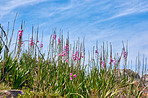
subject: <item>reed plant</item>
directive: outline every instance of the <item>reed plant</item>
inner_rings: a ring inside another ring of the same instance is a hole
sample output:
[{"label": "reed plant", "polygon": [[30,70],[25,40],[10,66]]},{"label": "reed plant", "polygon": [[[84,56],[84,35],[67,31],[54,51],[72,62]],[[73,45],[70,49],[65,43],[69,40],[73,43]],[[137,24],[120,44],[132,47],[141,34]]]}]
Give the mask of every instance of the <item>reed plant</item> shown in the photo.
[{"label": "reed plant", "polygon": [[[128,76],[124,75],[117,71],[120,69],[121,64],[124,65],[124,70],[128,66],[127,62],[128,52],[128,47],[125,47],[123,42],[123,46],[121,49],[121,53],[113,55],[112,49],[112,45],[110,42],[110,47],[108,47],[108,42],[105,44],[104,42],[99,49],[98,42],[96,42],[96,46],[92,47],[94,51],[88,52],[88,56],[86,58],[85,39],[81,42],[79,39],[72,44],[70,44],[69,33],[66,39],[61,34],[57,34],[56,30],[54,30],[52,35],[50,36],[49,41],[48,52],[44,53],[41,51],[44,47],[43,40],[43,36],[41,41],[39,41],[39,30],[38,32],[39,26],[37,29],[36,36],[34,36],[34,27],[32,27],[32,35],[29,39],[25,40],[23,39],[24,29],[24,22],[21,26],[17,33],[14,32],[15,20],[14,23],[10,39],[8,38],[9,30],[8,26],[7,34],[0,24],[1,33],[0,38],[0,70],[1,68],[0,75],[0,82],[10,86],[12,90],[13,89],[19,89],[24,90],[25,94],[19,97],[33,97],[31,98],[40,97],[56,97],[79,98],[92,98],[90,97],[99,98],[105,98],[109,97],[113,98],[118,97],[126,97],[130,98],[132,97],[137,98],[142,96],[143,91],[148,88],[144,86],[140,86],[141,80],[135,81]],[[13,51],[10,50],[13,33],[17,35],[15,46]],[[147,71],[146,64],[143,60],[142,74]],[[24,52],[21,45],[27,44],[28,41],[28,47]],[[138,57],[138,66],[140,66],[140,62]],[[122,60],[125,63],[121,63]],[[88,61],[88,63],[85,62]],[[137,68],[140,69],[140,67]]]}]

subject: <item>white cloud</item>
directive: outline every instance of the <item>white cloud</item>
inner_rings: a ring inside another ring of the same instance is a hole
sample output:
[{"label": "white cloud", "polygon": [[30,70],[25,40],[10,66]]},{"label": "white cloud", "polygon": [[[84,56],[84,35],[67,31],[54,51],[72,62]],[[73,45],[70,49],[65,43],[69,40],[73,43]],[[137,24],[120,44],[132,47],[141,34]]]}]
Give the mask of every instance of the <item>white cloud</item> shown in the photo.
[{"label": "white cloud", "polygon": [[98,8],[98,12],[102,10],[105,12],[103,13],[108,12],[109,14],[109,15],[105,17],[101,18],[100,17],[96,18],[96,21],[95,22],[91,22],[91,25],[94,25],[104,22],[117,18],[129,15],[142,13],[144,12],[148,12],[148,1],[144,0],[144,1],[137,0],[133,0],[129,1],[129,0],[128,1],[124,0],[126,1],[121,1],[119,0],[119,2],[113,2],[109,4],[106,6],[106,5],[102,7],[101,6],[99,10]]}]

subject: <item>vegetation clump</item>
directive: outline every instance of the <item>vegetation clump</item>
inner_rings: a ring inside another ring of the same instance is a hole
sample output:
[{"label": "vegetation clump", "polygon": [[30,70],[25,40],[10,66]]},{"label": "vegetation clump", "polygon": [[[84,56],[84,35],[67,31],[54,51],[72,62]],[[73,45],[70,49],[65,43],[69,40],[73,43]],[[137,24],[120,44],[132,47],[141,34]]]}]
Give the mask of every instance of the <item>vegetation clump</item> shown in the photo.
[{"label": "vegetation clump", "polygon": [[[93,97],[100,98],[105,98],[109,97],[113,98],[118,97],[126,97],[130,98],[133,97],[137,98],[138,97],[145,96],[144,90],[146,90],[148,86],[140,86],[141,82],[143,81],[138,74],[131,73],[131,69],[126,69],[128,52],[127,47],[125,48],[123,43],[123,47],[121,50],[121,54],[112,55],[112,46],[110,43],[110,49],[108,49],[108,44],[106,50],[104,42],[100,49],[97,42],[97,45],[93,47],[93,51],[88,53],[88,57],[86,57],[86,53],[84,39],[81,43],[79,39],[73,45],[69,43],[69,37],[66,38],[66,41],[64,41],[63,35],[59,34],[59,37],[56,33],[56,31],[54,31],[49,40],[49,46],[47,54],[41,52],[44,46],[43,41],[43,36],[41,41],[39,41],[38,28],[37,29],[36,36],[34,37],[33,27],[32,30],[32,34],[31,38],[27,40],[23,40],[24,28],[23,29],[24,24],[22,24],[20,29],[18,32],[15,46],[13,51],[10,50],[14,28],[13,28],[10,39],[8,37],[9,31],[6,33],[2,26],[0,25],[1,32],[0,39],[0,83],[8,86],[12,89],[18,89],[24,91],[24,94],[19,96],[22,98],[27,97],[37,98],[35,97],[57,97],[78,98],[80,97],[85,98],[89,98]],[[125,68],[121,71],[120,67],[121,65],[121,61],[125,62],[123,64]],[[28,48],[23,52],[23,45],[28,44]],[[86,58],[88,58],[88,62],[86,65]]]}]

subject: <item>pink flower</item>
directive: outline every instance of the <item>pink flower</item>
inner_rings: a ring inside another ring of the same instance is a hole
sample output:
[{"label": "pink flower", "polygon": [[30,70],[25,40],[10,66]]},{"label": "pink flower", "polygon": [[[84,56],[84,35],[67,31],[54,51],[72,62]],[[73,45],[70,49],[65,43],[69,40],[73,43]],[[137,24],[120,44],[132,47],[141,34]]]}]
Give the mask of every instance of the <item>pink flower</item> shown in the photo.
[{"label": "pink flower", "polygon": [[58,55],[63,57],[64,55],[66,57],[67,56],[69,52],[69,48],[67,44],[65,47],[65,51],[66,52],[62,51],[63,52]]},{"label": "pink flower", "polygon": [[78,53],[78,51],[76,51],[75,55],[79,54]]},{"label": "pink flower", "polygon": [[102,60],[101,62],[103,66],[104,68],[105,66],[105,64]]},{"label": "pink flower", "polygon": [[113,63],[115,66],[115,61]]},{"label": "pink flower", "polygon": [[95,49],[95,53],[98,53],[97,49],[96,51]]},{"label": "pink flower", "polygon": [[44,47],[43,46],[42,41],[40,44],[40,48]]},{"label": "pink flower", "polygon": [[123,53],[124,59],[126,55],[126,51],[124,51]]},{"label": "pink flower", "polygon": [[76,52],[73,56],[74,61],[78,59],[78,55],[77,57],[78,51],[76,51]]},{"label": "pink flower", "polygon": [[37,42],[39,42],[38,40]]},{"label": "pink flower", "polygon": [[70,80],[72,80],[72,77],[70,77]]},{"label": "pink flower", "polygon": [[65,54],[62,54],[62,58],[64,55]]},{"label": "pink flower", "polygon": [[73,56],[74,62],[76,60],[80,60],[82,58],[80,57],[84,58],[83,57],[81,54],[81,52],[79,56],[78,55],[78,51],[76,51],[76,52]]},{"label": "pink flower", "polygon": [[54,34],[53,37],[54,40],[56,40],[56,34]]},{"label": "pink flower", "polygon": [[34,40],[31,39],[30,42],[30,46],[33,46],[34,44],[33,40],[34,42]]},{"label": "pink flower", "polygon": [[110,65],[112,62],[115,66],[116,60],[111,59]]},{"label": "pink flower", "polygon": [[65,54],[67,55],[69,51],[69,48],[68,43],[65,47]]},{"label": "pink flower", "polygon": [[68,63],[68,59],[66,59],[67,64]]},{"label": "pink flower", "polygon": [[19,30],[19,35],[17,36],[19,36],[18,40],[20,40],[23,32],[23,30]]},{"label": "pink flower", "polygon": [[58,45],[61,43],[60,38],[58,38]]},{"label": "pink flower", "polygon": [[80,60],[80,58],[77,59]]},{"label": "pink flower", "polygon": [[63,57],[65,53],[62,51],[62,53],[58,55],[61,56]]},{"label": "pink flower", "polygon": [[22,33],[23,31],[24,30],[19,30],[19,33]]},{"label": "pink flower", "polygon": [[77,55],[73,55],[73,59],[74,61],[77,60],[78,56],[77,58]]},{"label": "pink flower", "polygon": [[72,73],[70,73],[70,76],[72,76]]},{"label": "pink flower", "polygon": [[76,78],[76,74],[74,74],[73,77]]},{"label": "pink flower", "polygon": [[111,59],[111,63],[112,62],[115,60]]},{"label": "pink flower", "polygon": [[78,59],[79,60],[80,60],[82,56],[83,59],[83,57],[80,52],[80,55]]},{"label": "pink flower", "polygon": [[[72,77],[76,78],[76,74],[72,75],[72,74],[71,72],[70,75],[70,80],[74,79],[71,77],[74,76]],[[74,73],[74,72],[73,71],[73,73]]]}]

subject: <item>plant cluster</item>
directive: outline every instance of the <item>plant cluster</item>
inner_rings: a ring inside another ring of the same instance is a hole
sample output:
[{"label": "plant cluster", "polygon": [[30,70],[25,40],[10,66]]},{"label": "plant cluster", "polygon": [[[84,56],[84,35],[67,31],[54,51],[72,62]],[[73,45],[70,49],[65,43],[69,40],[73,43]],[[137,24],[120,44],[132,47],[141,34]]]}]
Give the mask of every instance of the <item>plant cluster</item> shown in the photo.
[{"label": "plant cluster", "polygon": [[[143,91],[145,88],[139,86],[139,82],[135,82],[133,78],[129,78],[129,76],[121,75],[120,80],[117,78],[121,60],[122,58],[124,61],[124,66],[127,66],[127,62],[128,50],[123,46],[121,54],[118,54],[113,57],[112,52],[112,46],[110,43],[110,53],[107,44],[107,48],[106,50],[104,43],[99,50],[98,45],[95,47],[93,47],[92,56],[89,51],[88,64],[85,64],[86,57],[85,54],[85,48],[84,41],[80,43],[79,39],[73,46],[69,42],[69,37],[66,38],[66,41],[64,41],[63,35],[57,36],[56,31],[53,32],[53,35],[50,36],[49,45],[47,56],[45,59],[45,53],[42,53],[41,50],[44,46],[43,41],[38,41],[38,28],[37,30],[36,39],[33,35],[34,32],[32,32],[32,37],[28,40],[23,40],[23,34],[25,33],[22,24],[20,30],[18,30],[18,38],[16,39],[16,43],[14,51],[10,51],[11,42],[14,30],[13,30],[8,44],[8,37],[7,39],[8,31],[6,35],[6,33],[0,24],[1,29],[0,42],[0,82],[7,84],[13,89],[21,89],[25,91],[25,95],[20,97],[25,97],[29,96],[34,98],[35,97],[57,97],[80,98],[78,97],[86,98],[95,97],[99,98],[112,97],[110,98],[119,97],[126,97],[124,96],[133,97],[138,97],[142,96]],[[26,43],[24,42],[28,42],[28,48],[26,51],[22,51],[22,46]]]}]

